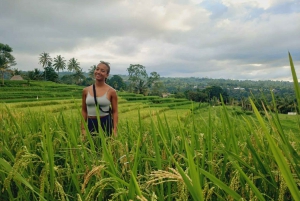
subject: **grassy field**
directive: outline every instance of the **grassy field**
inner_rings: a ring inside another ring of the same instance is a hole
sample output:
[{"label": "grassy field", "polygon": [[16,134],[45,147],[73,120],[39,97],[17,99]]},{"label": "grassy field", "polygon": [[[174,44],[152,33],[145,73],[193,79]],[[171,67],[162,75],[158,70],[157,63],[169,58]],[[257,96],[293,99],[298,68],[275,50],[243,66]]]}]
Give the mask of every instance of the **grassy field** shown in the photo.
[{"label": "grassy field", "polygon": [[[107,137],[101,132],[94,136],[88,134],[86,139],[82,139],[80,131],[81,111],[81,90],[77,88],[78,94],[69,99],[56,95],[56,101],[51,93],[58,91],[59,87],[53,89],[40,86],[44,91],[44,99],[29,98],[25,102],[26,89],[21,94],[22,86],[11,86],[20,96],[10,99],[2,99],[0,121],[0,200],[139,200],[277,200],[300,200],[299,186],[300,166],[299,116],[280,115],[266,111],[262,117],[253,104],[253,113],[245,114],[240,108],[222,105],[214,107],[182,100],[178,102],[174,100],[161,100],[157,97],[149,98],[119,92],[119,117],[118,138]],[[1,97],[5,97],[2,92],[9,87],[0,89]]]},{"label": "grassy field", "polygon": [[[115,138],[104,138],[100,135],[106,146],[100,144],[99,140],[90,138],[83,142],[80,136],[80,99],[49,101],[39,101],[28,103],[11,103],[1,106],[1,156],[0,160],[1,168],[1,179],[0,186],[3,191],[0,197],[5,200],[21,199],[26,200],[104,200],[109,196],[115,200],[177,200],[234,200],[242,198],[246,200],[260,200],[262,196],[266,200],[293,200],[262,130],[255,115],[235,115],[238,108],[204,107],[192,113],[189,109],[173,109],[148,106],[144,103],[138,103],[130,102],[120,98],[120,113],[119,136]],[[285,122],[283,128],[293,124],[293,129],[283,129],[289,137],[289,143],[295,150],[299,150],[299,144],[294,131],[297,127],[298,116],[278,115]],[[270,122],[264,120],[268,126],[268,132],[273,132]],[[280,136],[274,135],[275,139],[283,146]],[[197,187],[192,185],[195,178],[199,182]],[[201,194],[196,193],[202,188]],[[252,188],[257,190],[257,196]],[[292,158],[286,158],[291,162]]]}]

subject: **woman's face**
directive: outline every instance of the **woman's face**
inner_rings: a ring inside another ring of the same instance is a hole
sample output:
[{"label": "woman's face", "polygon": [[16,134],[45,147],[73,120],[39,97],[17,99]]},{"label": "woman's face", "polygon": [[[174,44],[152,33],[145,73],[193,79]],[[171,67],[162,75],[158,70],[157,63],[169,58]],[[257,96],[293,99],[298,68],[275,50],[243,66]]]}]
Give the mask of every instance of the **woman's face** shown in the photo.
[{"label": "woman's face", "polygon": [[96,68],[94,72],[94,75],[96,80],[102,80],[108,77],[108,67],[104,64],[99,64]]}]

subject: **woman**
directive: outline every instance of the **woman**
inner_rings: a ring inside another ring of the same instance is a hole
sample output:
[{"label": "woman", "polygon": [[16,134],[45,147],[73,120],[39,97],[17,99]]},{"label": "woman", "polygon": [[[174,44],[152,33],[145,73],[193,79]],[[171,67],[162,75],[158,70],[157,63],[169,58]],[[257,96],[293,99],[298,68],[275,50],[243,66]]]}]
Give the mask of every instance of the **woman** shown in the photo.
[{"label": "woman", "polygon": [[[95,80],[95,84],[87,87],[83,89],[82,98],[82,114],[85,121],[88,125],[89,132],[99,132],[98,124],[97,119],[97,113],[100,117],[100,124],[103,130],[109,136],[111,136],[113,130],[114,137],[118,136],[117,135],[118,113],[118,106],[117,93],[113,88],[106,84],[106,80],[110,72],[110,68],[109,63],[101,61],[96,68],[94,72]],[[85,138],[86,133],[83,123],[81,127],[82,132]],[[98,112],[95,110],[98,109]]]}]

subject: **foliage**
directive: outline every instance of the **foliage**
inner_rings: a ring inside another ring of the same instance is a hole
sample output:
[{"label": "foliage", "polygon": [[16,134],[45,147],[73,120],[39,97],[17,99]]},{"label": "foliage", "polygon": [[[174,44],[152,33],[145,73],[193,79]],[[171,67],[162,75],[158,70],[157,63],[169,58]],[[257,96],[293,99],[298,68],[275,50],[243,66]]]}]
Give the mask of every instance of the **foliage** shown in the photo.
[{"label": "foliage", "polygon": [[184,93],[182,92],[177,92],[174,97],[177,98],[185,98],[186,97]]},{"label": "foliage", "polygon": [[54,69],[50,66],[46,67],[44,72],[42,76],[45,76],[46,78],[46,80],[54,82],[57,82],[58,77],[58,73],[56,73]]},{"label": "foliage", "polygon": [[139,64],[130,64],[129,68],[127,68],[127,70],[129,74],[129,79],[130,83],[129,88],[130,92],[135,92],[135,93],[147,95],[149,91],[149,89],[155,81],[159,80],[160,76],[157,72],[151,72],[149,77],[144,66]]},{"label": "foliage", "polygon": [[15,69],[12,69],[12,74],[15,75],[22,75],[22,71],[17,68],[13,68]]},{"label": "foliage", "polygon": [[198,91],[187,91],[187,96],[189,100],[192,100],[198,102],[208,102],[209,100],[209,93],[202,92]]},{"label": "foliage", "polygon": [[[288,200],[300,200],[299,186],[300,172],[300,158],[298,150],[300,146],[299,133],[299,116],[279,115],[275,109],[273,113],[270,106],[264,105],[264,117],[259,113],[254,100],[249,99],[254,114],[244,115],[240,106],[226,106],[221,98],[222,105],[213,107],[202,103],[191,109],[172,109],[171,104],[177,104],[175,99],[124,93],[119,93],[120,118],[117,138],[105,137],[103,132],[92,135],[88,132],[85,140],[81,138],[80,125],[82,118],[80,111],[80,99],[53,101],[38,101],[25,103],[1,104],[0,129],[1,133],[0,166],[0,187],[1,191],[0,200],[136,200]],[[300,105],[300,90],[291,57],[290,56],[291,67],[295,85],[297,104]],[[58,91],[53,83],[47,82],[47,85],[32,81],[34,87],[52,87],[52,93]],[[147,102],[129,101],[134,99],[147,100]],[[9,87],[4,87],[0,90],[9,90]],[[151,107],[156,104],[164,107]],[[293,126],[294,133],[289,126]],[[283,125],[288,120],[289,124]],[[181,100],[179,104],[187,100]]]},{"label": "foliage", "polygon": [[82,81],[83,79],[84,81],[85,77],[83,73],[81,68],[79,66],[77,69],[76,67],[75,74],[74,72],[73,77],[75,81],[75,83],[79,85]]},{"label": "foliage", "polygon": [[34,71],[28,71],[27,73],[27,77],[31,80],[41,80],[43,79],[43,75],[40,71],[39,69],[35,68]]},{"label": "foliage", "polygon": [[[51,66],[52,59],[49,54],[49,53],[44,52],[39,55],[40,56],[39,59],[39,64],[41,64],[44,69],[48,66],[49,66],[49,63]],[[44,73],[45,79],[46,81],[46,73]]]},{"label": "foliage", "polygon": [[90,78],[94,78],[94,72],[97,66],[96,65],[92,65],[89,69],[88,74]]},{"label": "foliage", "polygon": [[69,61],[67,67],[68,65],[68,70],[71,72],[77,72],[81,70],[80,67],[80,62],[76,61],[78,60],[74,58],[71,58]]},{"label": "foliage", "polygon": [[108,84],[113,87],[113,88],[117,90],[122,91],[126,89],[126,85],[122,78],[118,75],[113,75],[112,77],[107,80],[107,84]]},{"label": "foliage", "polygon": [[223,90],[220,86],[210,86],[212,87],[208,87],[203,90],[203,92],[207,94],[209,99],[209,100],[215,98],[220,99],[220,96],[222,96],[225,101],[226,102],[227,102],[228,96],[227,92]]},{"label": "foliage", "polygon": [[58,73],[57,72],[59,78],[59,70],[64,70],[66,67],[66,60],[60,55],[56,55],[58,56],[54,58],[54,62],[53,66],[54,68]]},{"label": "foliage", "polygon": [[[12,200],[16,198],[24,200],[86,200],[108,199],[119,200],[139,200],[137,196],[141,197],[145,200],[242,200],[297,200],[297,192],[292,192],[293,184],[299,177],[297,152],[292,152],[300,146],[300,142],[295,133],[291,133],[288,129],[278,132],[281,125],[275,124],[275,118],[267,119],[264,123],[270,126],[273,138],[277,140],[278,146],[270,149],[271,141],[254,116],[231,115],[232,107],[210,107],[206,105],[193,114],[187,110],[171,110],[143,107],[143,103],[134,102],[130,103],[120,98],[120,113],[119,134],[117,138],[105,138],[101,132],[96,136],[89,135],[84,142],[80,137],[80,100],[43,101],[9,104],[7,108],[1,107],[1,129],[3,134],[1,138],[0,163],[1,169],[0,176],[1,200]],[[285,177],[290,174],[278,166],[276,148],[283,152],[282,159],[288,161],[289,166],[285,170],[293,170],[293,177]],[[295,115],[294,122],[298,121]],[[77,195],[76,199],[72,195]]]},{"label": "foliage", "polygon": [[162,97],[164,92],[165,93],[166,93],[166,89],[163,82],[159,81],[155,81],[152,85],[150,93],[150,95],[158,96]]},{"label": "foliage", "polygon": [[2,85],[4,85],[4,76],[5,72],[10,72],[11,70],[10,71],[11,66],[17,65],[16,64],[15,59],[13,55],[11,53],[13,50],[9,45],[0,43],[0,68],[2,80]]},{"label": "foliage", "polygon": [[69,85],[74,84],[74,78],[72,74],[68,74],[70,75],[65,75],[61,77],[60,81],[65,84],[71,84]]}]

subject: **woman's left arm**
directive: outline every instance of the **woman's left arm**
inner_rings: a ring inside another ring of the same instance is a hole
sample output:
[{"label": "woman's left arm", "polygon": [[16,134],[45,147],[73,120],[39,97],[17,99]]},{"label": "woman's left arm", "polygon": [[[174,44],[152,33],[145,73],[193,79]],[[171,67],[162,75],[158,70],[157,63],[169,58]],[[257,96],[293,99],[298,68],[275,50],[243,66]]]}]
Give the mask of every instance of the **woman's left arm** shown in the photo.
[{"label": "woman's left arm", "polygon": [[111,95],[111,101],[112,109],[113,125],[113,130],[114,128],[113,132],[115,137],[117,137],[117,133],[118,117],[118,99],[117,94],[115,90],[112,90]]}]

